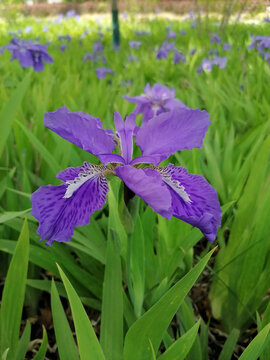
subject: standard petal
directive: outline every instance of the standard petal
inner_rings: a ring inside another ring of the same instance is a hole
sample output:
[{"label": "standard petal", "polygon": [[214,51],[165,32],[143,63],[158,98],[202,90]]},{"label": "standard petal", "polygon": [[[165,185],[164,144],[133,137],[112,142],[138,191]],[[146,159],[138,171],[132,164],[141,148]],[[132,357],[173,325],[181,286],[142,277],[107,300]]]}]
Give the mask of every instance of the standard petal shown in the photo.
[{"label": "standard petal", "polygon": [[155,155],[160,157],[163,160],[167,158],[174,153],[181,150],[186,149],[190,150],[195,147],[202,147],[203,139],[210,123],[209,118],[209,114],[205,111],[195,110],[181,107],[172,109],[172,111],[161,114],[153,118],[147,122],[143,123],[137,134],[135,142],[140,147],[143,156]]},{"label": "standard petal", "polygon": [[95,155],[112,153],[112,152],[116,145],[113,139],[113,133],[109,130],[102,129],[102,122],[86,113],[80,112],[71,112],[64,106],[54,112],[46,113],[44,119],[44,125],[65,139],[80,147],[86,151]]},{"label": "standard petal", "polygon": [[152,169],[137,169],[129,165],[123,166],[116,166],[115,171],[116,175],[123,180],[127,187],[140,197],[155,211],[168,219],[170,219],[172,215],[171,201],[171,197],[170,193],[168,189],[162,180],[161,176],[156,170]]},{"label": "standard petal", "polygon": [[128,115],[125,121],[124,122],[121,116],[118,112],[114,112],[114,120],[116,132],[117,136],[118,135],[120,142],[121,153],[124,160],[125,160],[125,164],[129,164],[132,159],[133,149],[133,134],[136,127],[136,115],[132,114]]},{"label": "standard petal", "polygon": [[106,196],[109,189],[107,181],[103,173],[106,168],[85,163],[81,168],[69,168],[59,173],[58,177],[66,181],[68,183],[58,186],[54,186],[50,185],[41,187],[31,195],[32,206],[32,210],[31,214],[39,221],[39,226],[37,233],[41,236],[41,240],[47,240],[47,244],[51,245],[53,241],[63,242],[71,239],[75,227],[89,224],[91,215],[97,210],[101,210],[106,201]]},{"label": "standard petal", "polygon": [[172,200],[173,216],[174,216],[196,227],[198,227],[209,241],[214,241],[216,237],[217,229],[220,226],[222,213],[216,191],[202,176],[198,175],[189,174],[185,168],[179,167],[170,164],[166,167],[157,168],[161,175],[163,180],[171,194]]}]

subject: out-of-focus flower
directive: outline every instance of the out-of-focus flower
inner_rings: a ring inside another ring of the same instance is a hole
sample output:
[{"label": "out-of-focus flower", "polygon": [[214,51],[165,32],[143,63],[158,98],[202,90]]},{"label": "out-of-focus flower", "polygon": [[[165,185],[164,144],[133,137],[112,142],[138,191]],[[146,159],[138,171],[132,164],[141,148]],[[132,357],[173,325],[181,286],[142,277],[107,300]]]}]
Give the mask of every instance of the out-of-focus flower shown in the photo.
[{"label": "out-of-focus flower", "polygon": [[106,67],[95,68],[97,78],[99,79],[103,79],[107,77],[106,76],[107,74],[111,74],[113,75],[114,73],[110,68]]},{"label": "out-of-focus flower", "polygon": [[126,20],[128,19],[128,13],[127,12],[123,12],[122,14],[122,18]]},{"label": "out-of-focus flower", "polygon": [[[82,112],[70,112],[65,106],[54,112],[46,113],[44,119],[45,126],[67,140],[88,152],[98,157],[103,165],[93,165],[86,162],[80,167],[69,167],[56,175],[64,184],[57,186],[42,186],[31,195],[32,207],[31,215],[39,221],[39,227],[37,233],[41,236],[41,240],[47,240],[47,245],[51,245],[55,241],[61,242],[70,241],[75,227],[89,224],[90,217],[94,212],[103,208],[109,188],[106,175],[113,175],[119,177],[129,189],[144,200],[155,212],[168,219],[173,216],[199,228],[210,242],[215,240],[218,226],[220,226],[222,214],[216,191],[202,176],[189,174],[185,168],[175,166],[171,164],[165,167],[156,166],[175,152],[185,149],[190,150],[195,147],[202,147],[203,139],[210,123],[208,112],[178,107],[171,111],[159,115],[138,127],[136,123],[136,118],[134,114],[129,114],[124,122],[118,111],[114,113],[115,132],[109,129],[103,129],[100,120]],[[142,155],[133,159],[133,137],[136,145],[140,148]],[[135,164],[150,164],[143,168],[135,168]],[[117,143],[119,146],[119,154],[113,153]]]},{"label": "out-of-focus flower", "polygon": [[64,52],[66,49],[67,48],[67,44],[61,44],[60,47],[60,51]]},{"label": "out-of-focus flower", "polygon": [[161,46],[157,51],[156,59],[167,59],[169,52],[175,48],[175,46],[174,42],[172,42],[164,41]]},{"label": "out-of-focus flower", "polygon": [[134,34],[138,36],[142,36],[151,35],[151,31],[150,30],[148,31],[144,31],[134,30]]},{"label": "out-of-focus flower", "polygon": [[28,26],[24,28],[24,32],[27,33],[33,32],[32,31],[32,26]]},{"label": "out-of-focus flower", "polygon": [[215,34],[212,34],[210,41],[210,43],[213,43],[220,44],[221,40],[219,35],[214,33]]},{"label": "out-of-focus flower", "polygon": [[42,31],[45,32],[47,32],[49,30],[49,26],[45,25],[42,27]]},{"label": "out-of-focus flower", "polygon": [[70,35],[60,35],[59,37],[58,35],[58,40],[61,41],[66,40],[67,42],[71,42],[72,39]]},{"label": "out-of-focus flower", "polygon": [[178,64],[181,60],[181,62],[186,63],[186,56],[184,54],[180,53],[176,50],[174,50],[174,65]]},{"label": "out-of-focus flower", "polygon": [[181,30],[180,33],[181,37],[182,36],[186,35],[186,30]]},{"label": "out-of-focus flower", "polygon": [[139,41],[131,40],[133,41],[129,41],[129,45],[130,49],[139,49],[141,45],[141,42]]},{"label": "out-of-focus flower", "polygon": [[264,17],[264,22],[269,23],[270,23],[270,17],[268,15],[265,19]]},{"label": "out-of-focus flower", "polygon": [[139,59],[136,55],[128,54],[127,58],[127,62],[139,62]]},{"label": "out-of-focus flower", "polygon": [[221,69],[225,68],[227,61],[227,57],[220,57],[214,56],[214,58],[212,59],[203,59],[202,62],[201,66],[198,69],[197,67],[197,72],[200,73],[205,69],[205,70],[212,71],[214,65],[218,66]]},{"label": "out-of-focus flower", "polygon": [[219,51],[218,53],[218,49],[211,49],[208,51],[208,55],[210,56],[214,55],[218,55]]},{"label": "out-of-focus flower", "polygon": [[225,51],[231,50],[232,49],[232,45],[231,45],[228,43],[224,43],[223,48]]},{"label": "out-of-focus flower", "polygon": [[170,30],[167,34],[167,38],[170,39],[175,39],[176,37],[176,32],[171,30],[171,32]]},{"label": "out-of-focus flower", "polygon": [[137,96],[130,97],[132,96],[123,95],[124,99],[137,105],[133,113],[137,115],[138,114],[143,114],[143,122],[147,122],[155,116],[160,114],[164,112],[170,111],[176,107],[185,107],[187,106],[177,99],[175,99],[175,89],[170,89],[166,86],[157,83],[151,88],[149,84],[147,84],[144,89],[144,94]]},{"label": "out-of-focus flower", "polygon": [[195,54],[196,50],[196,48],[194,48],[190,50],[190,55],[193,56]]},{"label": "out-of-focus flower", "polygon": [[12,56],[11,61],[17,59],[22,67],[33,67],[36,72],[41,72],[44,68],[43,61],[47,63],[53,63],[53,59],[47,52],[47,46],[38,44],[31,41],[20,41],[14,37],[9,44],[4,47],[11,52]]}]

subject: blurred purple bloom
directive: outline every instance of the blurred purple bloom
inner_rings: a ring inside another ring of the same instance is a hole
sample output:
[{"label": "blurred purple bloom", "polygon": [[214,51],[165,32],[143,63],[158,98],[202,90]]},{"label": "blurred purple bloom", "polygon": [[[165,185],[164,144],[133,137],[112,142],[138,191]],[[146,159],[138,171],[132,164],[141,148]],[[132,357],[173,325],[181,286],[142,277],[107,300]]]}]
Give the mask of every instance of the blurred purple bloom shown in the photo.
[{"label": "blurred purple bloom", "polygon": [[175,39],[176,37],[176,32],[171,30],[171,32],[170,30],[167,34],[167,39]]},{"label": "blurred purple bloom", "polygon": [[231,50],[232,49],[232,45],[231,45],[228,43],[224,43],[223,48],[225,51]]},{"label": "blurred purple bloom", "polygon": [[197,20],[194,20],[191,25],[190,28],[192,29],[196,28],[197,24]]},{"label": "blurred purple bloom", "polygon": [[42,71],[44,67],[43,62],[49,63],[53,63],[53,59],[47,52],[47,46],[38,44],[31,41],[20,41],[14,37],[9,44],[4,47],[11,52],[12,56],[11,61],[17,59],[22,67],[33,67],[36,72]]},{"label": "blurred purple bloom", "polygon": [[[61,242],[70,241],[75,227],[89,224],[90,217],[94,212],[103,208],[109,188],[106,174],[118,176],[130,190],[143,199],[155,212],[168,219],[174,216],[200,229],[210,242],[214,240],[221,221],[221,210],[216,192],[202,176],[190,174],[182,167],[176,167],[171,164],[165,167],[156,167],[160,162],[176,152],[185,149],[191,149],[195,147],[202,147],[203,139],[210,123],[208,112],[177,107],[173,111],[161,114],[139,127],[136,124],[136,118],[134,114],[128,115],[125,122],[117,111],[114,115],[115,132],[109,129],[103,129],[100,120],[82,112],[70,112],[65,106],[54,112],[46,113],[44,119],[45,126],[67,140],[99,158],[103,165],[93,165],[86,162],[80,167],[70,167],[58,173],[56,177],[64,183],[58,186],[49,185],[41,187],[31,195],[32,209],[31,215],[35,217],[39,222],[37,233],[41,236],[41,240],[47,240],[47,245],[51,245],[55,241]],[[133,159],[133,137],[141,152],[141,156]],[[151,165],[140,169],[132,165],[142,163]],[[120,155],[112,152],[119,143]]]},{"label": "blurred purple bloom", "polygon": [[202,62],[201,66],[198,69],[197,67],[197,71],[199,74],[203,70],[205,69],[209,71],[212,71],[214,65],[218,66],[221,69],[225,68],[227,61],[227,57],[220,57],[214,56],[214,58],[212,59],[203,59]]},{"label": "blurred purple bloom", "polygon": [[157,83],[151,88],[149,84],[147,84],[144,89],[144,94],[138,96],[130,97],[132,96],[123,95],[124,99],[137,105],[133,113],[136,114],[143,113],[143,122],[147,122],[155,116],[160,114],[171,110],[176,107],[181,107],[186,108],[186,105],[177,99],[175,99],[175,90],[173,89],[171,90],[166,86]]},{"label": "blurred purple bloom", "polygon": [[60,47],[60,51],[64,52],[66,49],[67,48],[67,44],[61,44]]},{"label": "blurred purple bloom", "polygon": [[144,31],[134,30],[134,34],[138,36],[150,35],[151,33],[150,29],[149,31]]},{"label": "blurred purple bloom", "polygon": [[67,42],[71,42],[72,39],[70,35],[60,35],[59,37],[58,35],[58,40],[61,41],[66,40]]},{"label": "blurred purple bloom", "polygon": [[161,46],[157,51],[156,59],[167,59],[168,55],[172,49],[173,50],[175,47],[174,42],[172,42],[164,41]]},{"label": "blurred purple bloom", "polygon": [[99,40],[98,40],[94,42],[93,47],[93,51],[94,53],[99,52],[103,53],[102,52],[104,51],[104,47],[101,41]]},{"label": "blurred purple bloom", "polygon": [[97,78],[99,79],[103,79],[105,78],[107,74],[111,74],[113,75],[114,73],[110,68],[106,67],[95,68]]},{"label": "blurred purple bloom", "polygon": [[269,23],[270,23],[270,17],[268,15],[265,19],[264,17],[264,22]]},{"label": "blurred purple bloom", "polygon": [[195,54],[196,50],[196,48],[194,48],[190,50],[190,55],[193,56]]},{"label": "blurred purple bloom", "polygon": [[178,64],[181,60],[181,62],[186,63],[186,56],[184,54],[180,53],[176,50],[174,50],[174,65]]},{"label": "blurred purple bloom", "polygon": [[181,37],[182,36],[186,35],[186,30],[181,30],[180,33]]},{"label": "blurred purple bloom", "polygon": [[213,43],[220,44],[221,40],[219,35],[214,33],[215,34],[212,34],[210,41],[210,43]]},{"label": "blurred purple bloom", "polygon": [[67,18],[72,17],[74,17],[78,15],[75,10],[69,10],[68,12],[67,10],[66,16]]},{"label": "blurred purple bloom", "polygon": [[128,19],[128,13],[127,12],[123,12],[122,14],[122,18],[126,20]]},{"label": "blurred purple bloom", "polygon": [[130,49],[139,49],[141,45],[141,42],[140,41],[136,41],[132,40],[133,41],[129,41],[129,45]]},{"label": "blurred purple bloom", "polygon": [[216,49],[211,49],[208,51],[208,55],[210,56],[214,55],[218,55],[218,50]]},{"label": "blurred purple bloom", "polygon": [[49,30],[49,26],[45,25],[42,27],[42,31],[45,32],[47,32]]},{"label": "blurred purple bloom", "polygon": [[136,55],[128,54],[127,58],[127,62],[139,62],[139,59]]},{"label": "blurred purple bloom", "polygon": [[32,26],[28,26],[24,28],[24,32],[27,33],[33,32],[32,31]]}]

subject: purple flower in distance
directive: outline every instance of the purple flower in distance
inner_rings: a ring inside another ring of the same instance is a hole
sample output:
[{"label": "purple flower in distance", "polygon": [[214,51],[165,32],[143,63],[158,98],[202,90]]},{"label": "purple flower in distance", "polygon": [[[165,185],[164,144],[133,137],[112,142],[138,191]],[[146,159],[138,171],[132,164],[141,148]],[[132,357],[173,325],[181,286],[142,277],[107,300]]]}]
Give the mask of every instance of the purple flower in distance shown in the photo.
[{"label": "purple flower in distance", "polygon": [[103,79],[107,77],[106,76],[107,74],[111,74],[113,75],[114,73],[110,68],[106,67],[95,68],[97,78],[99,79]]},{"label": "purple flower in distance", "polygon": [[184,63],[186,63],[186,56],[184,54],[180,53],[176,50],[174,52],[174,65],[178,64],[180,61]]},{"label": "purple flower in distance", "polygon": [[186,30],[181,30],[180,33],[181,37],[182,36],[186,35]]},{"label": "purple flower in distance", "polygon": [[72,39],[70,35],[60,35],[59,37],[58,35],[58,40],[61,41],[66,40],[67,42],[71,42]]},{"label": "purple flower in distance", "polygon": [[[136,124],[136,118],[134,114],[128,115],[125,122],[117,111],[114,115],[115,131],[103,129],[101,121],[84,112],[70,112],[65,106],[54,112],[46,113],[44,119],[45,126],[67,140],[88,152],[98,157],[103,165],[93,165],[86,162],[80,167],[70,167],[60,172],[55,176],[64,183],[58,186],[42,186],[31,195],[32,207],[32,214],[39,222],[37,233],[41,236],[41,240],[47,240],[47,244],[51,245],[53,241],[63,242],[71,239],[75,227],[89,224],[91,215],[96,211],[103,208],[109,188],[106,175],[111,174],[119,177],[129,189],[144,200],[155,212],[168,219],[174,216],[190,224],[199,228],[210,241],[214,240],[221,221],[221,210],[216,192],[202,176],[189,174],[185,168],[175,166],[171,164],[165,167],[157,167],[159,163],[177,151],[202,146],[203,139],[210,123],[208,112],[177,107],[173,111],[161,114],[139,127]],[[141,150],[141,156],[133,159],[133,138],[135,138],[135,143]],[[119,147],[119,153],[113,153],[117,143]],[[144,164],[143,168],[133,167],[137,164]]]},{"label": "purple flower in distance", "polygon": [[171,30],[167,33],[167,38],[170,39],[175,39],[176,37],[176,32]]},{"label": "purple flower in distance", "polygon": [[130,41],[129,40],[129,45],[130,49],[139,49],[141,45],[141,41],[137,41],[134,40]]},{"label": "purple flower in distance", "polygon": [[225,57],[220,57],[214,56],[214,58],[212,59],[203,59],[202,62],[201,66],[198,69],[197,67],[197,72],[200,73],[205,69],[209,71],[212,71],[214,65],[218,66],[221,69],[225,68],[227,62],[227,58]]},{"label": "purple flower in distance", "polygon": [[60,51],[63,52],[66,50],[67,46],[67,44],[61,44],[60,47]]},{"label": "purple flower in distance", "polygon": [[268,15],[265,19],[264,17],[264,22],[269,23],[270,23],[270,17]]},{"label": "purple flower in distance", "polygon": [[223,48],[225,51],[231,50],[232,49],[232,45],[231,45],[228,43],[224,43]]},{"label": "purple flower in distance", "polygon": [[213,33],[215,34],[212,34],[210,41],[210,43],[213,43],[220,44],[221,40],[219,36],[220,35]]},{"label": "purple flower in distance", "polygon": [[164,41],[161,46],[157,51],[156,59],[167,59],[169,52],[175,48],[175,46],[174,42],[172,42]]},{"label": "purple flower in distance", "polygon": [[141,30],[143,31],[138,30],[134,30],[134,34],[138,36],[146,36],[151,34],[151,31],[150,30],[148,31]]},{"label": "purple flower in distance", "polygon": [[194,48],[190,50],[190,55],[193,56],[195,54],[196,50],[196,48]]},{"label": "purple flower in distance", "polygon": [[11,61],[17,59],[22,67],[33,67],[36,72],[41,72],[44,68],[43,61],[47,63],[53,63],[53,59],[47,52],[47,45],[41,45],[37,43],[33,43],[32,41],[20,41],[14,37],[9,44],[4,47],[11,52],[12,56]]},{"label": "purple flower in distance", "polygon": [[175,99],[175,90],[173,89],[171,90],[166,86],[157,83],[151,88],[149,84],[147,84],[144,89],[144,94],[137,96],[130,97],[132,96],[123,95],[124,99],[137,105],[137,106],[133,113],[136,114],[143,113],[143,122],[146,122],[152,119],[153,117],[162,113],[170,111],[177,107],[181,107],[186,108],[186,105],[177,99]]},{"label": "purple flower in distance", "polygon": [[104,51],[104,47],[101,41],[99,40],[98,40],[94,42],[93,47],[93,51],[94,53],[98,52],[102,53]]}]

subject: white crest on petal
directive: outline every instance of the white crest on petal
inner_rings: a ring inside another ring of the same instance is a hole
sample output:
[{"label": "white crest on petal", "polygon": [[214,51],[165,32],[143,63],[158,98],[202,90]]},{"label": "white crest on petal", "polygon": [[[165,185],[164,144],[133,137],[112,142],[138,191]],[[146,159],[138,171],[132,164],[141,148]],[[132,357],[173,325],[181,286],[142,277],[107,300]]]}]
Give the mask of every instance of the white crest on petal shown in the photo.
[{"label": "white crest on petal", "polygon": [[96,177],[100,177],[100,180],[104,179],[106,181],[104,174],[107,169],[105,166],[95,165],[90,164],[86,162],[82,165],[81,170],[83,170],[79,173],[77,177],[72,180],[65,181],[68,186],[67,185],[66,191],[63,198],[70,198],[76,190],[77,190],[86,182],[92,178]]},{"label": "white crest on petal", "polygon": [[166,168],[158,168],[157,166],[156,171],[157,169],[160,173],[164,182],[174,190],[185,202],[189,203],[193,202],[192,201],[189,196],[189,194],[185,191],[185,187],[177,180],[172,180],[172,178],[170,174],[167,170]]}]

